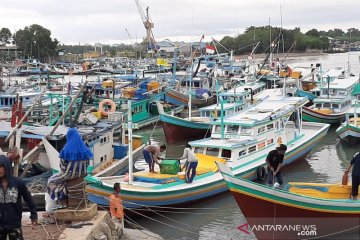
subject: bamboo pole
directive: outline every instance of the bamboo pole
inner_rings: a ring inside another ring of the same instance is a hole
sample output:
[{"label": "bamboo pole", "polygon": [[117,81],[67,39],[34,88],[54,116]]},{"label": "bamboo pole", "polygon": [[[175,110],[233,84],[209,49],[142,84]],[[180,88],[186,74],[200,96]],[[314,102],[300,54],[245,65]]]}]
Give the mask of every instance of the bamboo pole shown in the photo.
[{"label": "bamboo pole", "polygon": [[[48,134],[44,137],[47,138],[53,134],[64,119],[66,115],[70,110],[77,99],[79,97],[80,93],[82,93],[84,88],[87,84],[88,81],[86,80],[84,84],[81,88],[77,93],[68,107],[61,117],[57,122],[49,134]],[[42,140],[38,145],[27,154],[23,159],[24,160],[28,158],[35,152],[44,144]],[[23,178],[28,170],[29,170],[31,166],[36,160],[35,158],[34,160],[27,164],[27,165],[24,170],[24,171],[20,177],[21,178]]]}]

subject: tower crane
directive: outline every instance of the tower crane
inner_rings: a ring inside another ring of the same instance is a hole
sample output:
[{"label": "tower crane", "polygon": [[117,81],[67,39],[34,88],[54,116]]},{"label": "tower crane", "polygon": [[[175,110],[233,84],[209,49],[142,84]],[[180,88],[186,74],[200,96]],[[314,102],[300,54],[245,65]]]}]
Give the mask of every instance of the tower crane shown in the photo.
[{"label": "tower crane", "polygon": [[127,28],[125,28],[126,34],[127,32],[128,37],[131,42],[132,46],[134,44],[133,41],[133,40]]},{"label": "tower crane", "polygon": [[156,53],[157,52],[157,48],[156,43],[152,30],[153,27],[154,29],[154,24],[150,21],[149,12],[149,7],[146,8],[146,15],[144,12],[139,0],[135,0],[136,5],[142,21],[146,30],[146,39],[150,49]]}]

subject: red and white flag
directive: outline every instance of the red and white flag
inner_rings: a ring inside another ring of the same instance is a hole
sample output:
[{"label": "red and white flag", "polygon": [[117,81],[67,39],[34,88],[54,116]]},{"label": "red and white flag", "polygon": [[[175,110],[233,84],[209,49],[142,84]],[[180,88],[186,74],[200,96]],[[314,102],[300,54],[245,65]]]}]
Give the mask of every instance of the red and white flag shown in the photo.
[{"label": "red and white flag", "polygon": [[210,54],[214,54],[215,52],[215,47],[211,45],[206,45],[206,53]]}]

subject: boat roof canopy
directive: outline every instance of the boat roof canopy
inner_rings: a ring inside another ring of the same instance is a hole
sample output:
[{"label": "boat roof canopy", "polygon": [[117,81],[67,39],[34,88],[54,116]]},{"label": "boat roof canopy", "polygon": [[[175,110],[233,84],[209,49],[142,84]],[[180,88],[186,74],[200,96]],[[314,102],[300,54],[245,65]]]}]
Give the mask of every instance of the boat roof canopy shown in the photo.
[{"label": "boat roof canopy", "polygon": [[[273,120],[274,119],[283,115],[287,113],[291,113],[293,111],[297,108],[303,106],[307,101],[307,99],[302,97],[295,97],[280,96],[272,97],[262,102],[255,106],[237,114],[232,115],[224,118],[223,122],[229,124],[243,125],[248,126],[270,120],[270,116]],[[217,125],[221,124],[221,120],[218,120],[214,123]]]}]

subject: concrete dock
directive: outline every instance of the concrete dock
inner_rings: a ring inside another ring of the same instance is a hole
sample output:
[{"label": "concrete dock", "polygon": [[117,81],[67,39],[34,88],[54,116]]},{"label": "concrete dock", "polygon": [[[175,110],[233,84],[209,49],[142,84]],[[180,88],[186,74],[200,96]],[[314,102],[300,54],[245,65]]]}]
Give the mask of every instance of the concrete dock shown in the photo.
[{"label": "concrete dock", "polygon": [[116,219],[112,219],[107,211],[98,211],[91,221],[86,221],[58,222],[53,218],[48,218],[43,216],[44,212],[39,212],[39,225],[34,229],[32,229],[28,213],[24,213],[22,223],[24,235],[24,239],[29,240],[45,240],[50,239],[73,240],[119,240],[117,239],[126,240],[134,240],[157,239],[163,239],[162,237],[154,233],[148,231],[124,228]]}]

